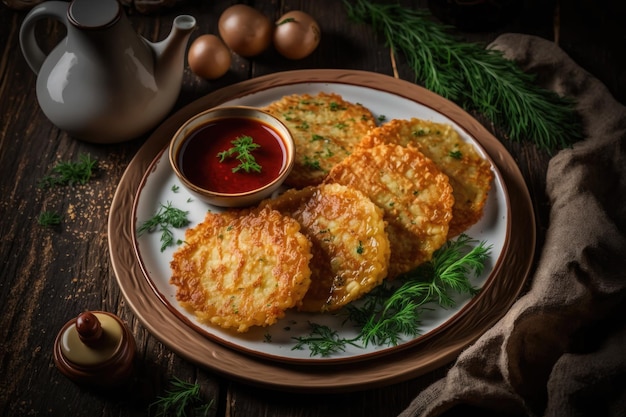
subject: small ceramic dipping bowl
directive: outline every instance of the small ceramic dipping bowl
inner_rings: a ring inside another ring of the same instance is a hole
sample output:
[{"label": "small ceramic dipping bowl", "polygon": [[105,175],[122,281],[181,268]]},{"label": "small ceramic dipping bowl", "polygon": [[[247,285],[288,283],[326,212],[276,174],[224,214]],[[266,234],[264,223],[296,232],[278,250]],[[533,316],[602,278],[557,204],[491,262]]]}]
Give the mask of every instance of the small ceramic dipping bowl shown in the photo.
[{"label": "small ceramic dipping bowl", "polygon": [[291,134],[286,126],[275,117],[257,108],[242,106],[225,106],[210,109],[196,115],[185,122],[174,135],[169,145],[169,161],[175,173],[182,183],[193,195],[211,205],[223,207],[238,207],[251,206],[268,197],[277,191],[291,171],[294,165],[295,147]]}]

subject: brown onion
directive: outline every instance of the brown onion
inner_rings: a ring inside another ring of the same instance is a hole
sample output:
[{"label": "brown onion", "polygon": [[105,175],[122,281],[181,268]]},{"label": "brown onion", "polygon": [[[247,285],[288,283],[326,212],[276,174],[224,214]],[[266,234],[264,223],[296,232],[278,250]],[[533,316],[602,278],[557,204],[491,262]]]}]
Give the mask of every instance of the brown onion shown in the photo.
[{"label": "brown onion", "polygon": [[273,41],[275,48],[280,54],[289,59],[301,59],[311,54],[318,47],[321,37],[321,31],[318,24],[313,17],[302,11],[296,10],[285,13],[277,22],[274,30]]},{"label": "brown onion", "polygon": [[242,4],[239,4],[228,7],[221,15],[218,24],[219,33],[225,43],[231,50],[240,55],[246,57],[254,56],[259,54],[268,48],[272,39],[272,32],[273,28],[269,19],[259,11],[249,6]]},{"label": "brown onion", "polygon": [[231,63],[231,52],[218,36],[209,34],[199,36],[193,41],[188,52],[188,62],[191,69],[196,75],[206,79],[216,79],[222,76],[229,70]]}]

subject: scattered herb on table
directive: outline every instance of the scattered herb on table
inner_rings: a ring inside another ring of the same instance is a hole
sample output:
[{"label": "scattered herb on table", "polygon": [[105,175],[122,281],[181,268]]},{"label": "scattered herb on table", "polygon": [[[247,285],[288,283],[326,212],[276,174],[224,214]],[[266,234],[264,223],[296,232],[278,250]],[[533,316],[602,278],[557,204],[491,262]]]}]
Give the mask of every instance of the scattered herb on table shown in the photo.
[{"label": "scattered herb on table", "polygon": [[137,232],[139,236],[147,232],[150,233],[156,231],[161,232],[161,253],[168,247],[174,245],[174,236],[171,228],[180,228],[190,224],[187,216],[189,212],[173,207],[169,201],[165,206],[162,203],[155,215],[146,221],[138,228]]},{"label": "scattered herb on table", "polygon": [[337,332],[327,326],[311,323],[311,333],[306,337],[293,337],[298,342],[293,349],[301,349],[305,346],[309,347],[312,356],[327,356],[344,350],[347,345],[365,347],[370,344],[394,346],[398,344],[402,336],[416,337],[420,334],[421,317],[424,311],[434,304],[447,308],[455,306],[454,293],[475,295],[478,290],[472,285],[470,278],[481,274],[492,247],[483,242],[479,243],[466,235],[461,235],[455,240],[451,240],[434,253],[432,260],[424,264],[407,274],[396,279],[400,285],[385,283],[377,287],[365,296],[362,304],[352,304],[347,307],[348,322],[354,324],[359,330],[358,336],[353,339],[340,338]]},{"label": "scattered herb on table", "polygon": [[254,142],[252,136],[245,136],[241,136],[230,142],[234,146],[225,151],[217,153],[217,156],[220,160],[221,163],[226,159],[234,156],[239,162],[239,166],[232,168],[233,173],[243,170],[247,173],[251,171],[260,172],[262,167],[256,162],[255,158],[251,152],[261,147],[260,145]]},{"label": "scattered herb on table", "polygon": [[514,62],[505,58],[501,52],[494,49],[487,49],[476,43],[464,42],[448,32],[449,27],[433,20],[428,10],[407,8],[397,4],[382,4],[367,0],[344,0],[344,4],[351,19],[357,22],[370,24],[376,32],[383,35],[393,54],[402,53],[415,75],[415,81],[423,83],[424,87],[462,106],[467,110],[474,110],[488,118],[496,125],[506,130],[510,138],[516,141],[531,140],[540,148],[550,151],[569,146],[582,138],[582,125],[572,101],[537,85],[533,74],[526,73]]},{"label": "scattered herb on table", "polygon": [[60,225],[62,220],[62,216],[58,213],[53,211],[42,211],[37,219],[38,224],[44,227],[50,227]]},{"label": "scattered herb on table", "polygon": [[52,172],[44,177],[38,185],[42,188],[47,188],[55,186],[82,184],[85,184],[92,178],[97,167],[97,160],[91,158],[91,156],[87,154],[80,154],[78,161],[63,161],[58,163],[52,168]]},{"label": "scattered herb on table", "polygon": [[188,383],[175,377],[171,382],[172,388],[166,391],[165,395],[157,398],[158,399],[150,405],[157,408],[157,416],[162,416],[173,415],[177,417],[182,417],[187,416],[187,413],[191,411],[195,415],[207,416],[213,404],[213,400],[205,402],[200,394],[200,385],[196,383]]}]

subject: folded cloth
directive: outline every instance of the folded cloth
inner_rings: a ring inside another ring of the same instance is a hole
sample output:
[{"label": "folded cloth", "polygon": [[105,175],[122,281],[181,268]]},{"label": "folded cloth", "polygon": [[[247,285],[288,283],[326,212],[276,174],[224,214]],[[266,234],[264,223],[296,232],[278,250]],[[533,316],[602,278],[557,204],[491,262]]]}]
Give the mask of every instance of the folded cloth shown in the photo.
[{"label": "folded cloth", "polygon": [[546,181],[547,193],[551,203],[549,225],[529,291],[518,300],[501,320],[461,354],[445,376],[418,395],[400,417],[419,416],[493,415],[507,416],[624,416],[626,408],[626,108],[615,100],[604,85],[580,67],[554,43],[530,35],[504,34],[488,46],[502,51],[507,58],[515,60],[525,71],[537,74],[539,83],[561,95],[574,98],[584,126],[584,140],[555,154],[549,162]]}]

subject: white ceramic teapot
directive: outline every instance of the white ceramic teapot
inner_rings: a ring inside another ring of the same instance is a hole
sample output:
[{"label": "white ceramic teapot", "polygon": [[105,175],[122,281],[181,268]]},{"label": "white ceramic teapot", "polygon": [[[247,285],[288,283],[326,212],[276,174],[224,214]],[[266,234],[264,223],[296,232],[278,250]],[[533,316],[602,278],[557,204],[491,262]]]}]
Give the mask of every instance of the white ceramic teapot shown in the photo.
[{"label": "white ceramic teapot", "polygon": [[[73,137],[92,143],[117,143],[136,138],[154,127],[170,112],[178,97],[181,88],[186,47],[191,32],[197,25],[194,17],[186,15],[175,17],[169,37],[157,43],[152,43],[135,33],[118,0],[74,0],[70,2],[48,1],[35,6],[24,19],[20,31],[20,45],[27,63],[37,75],[36,92],[40,107],[50,121]],[[67,36],[46,56],[39,46],[35,34],[35,22],[45,18],[53,18],[63,23],[67,29]]]}]

